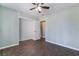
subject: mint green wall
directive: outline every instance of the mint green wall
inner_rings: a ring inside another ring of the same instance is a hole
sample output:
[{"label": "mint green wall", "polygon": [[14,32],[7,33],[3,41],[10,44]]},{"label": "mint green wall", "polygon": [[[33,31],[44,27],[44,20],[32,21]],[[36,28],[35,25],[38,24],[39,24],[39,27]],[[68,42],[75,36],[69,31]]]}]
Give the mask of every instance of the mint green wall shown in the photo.
[{"label": "mint green wall", "polygon": [[53,13],[52,15],[46,17],[47,24],[46,31],[46,40],[51,42],[57,44],[70,48],[74,49],[79,51],[79,6],[78,8],[79,4],[78,6],[67,8],[65,10],[61,10],[57,13]]},{"label": "mint green wall", "polygon": [[[7,47],[12,45],[14,45],[19,43],[19,36],[18,36],[18,33],[19,31],[18,31],[19,28],[18,29],[19,25],[18,25],[18,15],[17,15],[17,11],[8,8],[0,6],[0,21],[1,23],[0,24],[1,25],[0,28],[1,28],[1,34],[2,36],[0,37],[0,48],[4,48],[4,47]],[[2,21],[1,21],[2,20]],[[2,37],[2,38],[1,37]]]},{"label": "mint green wall", "polygon": [[2,35],[1,26],[1,19],[2,21],[1,16],[2,12],[1,11],[1,7],[0,10],[0,46],[2,42],[1,43],[2,39]]}]

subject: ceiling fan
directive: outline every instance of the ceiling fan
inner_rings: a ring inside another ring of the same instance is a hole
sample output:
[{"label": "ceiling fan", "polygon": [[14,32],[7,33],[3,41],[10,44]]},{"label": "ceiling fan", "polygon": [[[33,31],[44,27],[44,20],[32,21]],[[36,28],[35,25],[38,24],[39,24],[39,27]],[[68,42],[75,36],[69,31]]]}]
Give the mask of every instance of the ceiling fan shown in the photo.
[{"label": "ceiling fan", "polygon": [[51,7],[45,6],[44,7],[44,3],[31,3],[36,6],[30,9],[31,10],[35,10],[39,12],[40,14],[42,10],[43,9],[49,9]]}]

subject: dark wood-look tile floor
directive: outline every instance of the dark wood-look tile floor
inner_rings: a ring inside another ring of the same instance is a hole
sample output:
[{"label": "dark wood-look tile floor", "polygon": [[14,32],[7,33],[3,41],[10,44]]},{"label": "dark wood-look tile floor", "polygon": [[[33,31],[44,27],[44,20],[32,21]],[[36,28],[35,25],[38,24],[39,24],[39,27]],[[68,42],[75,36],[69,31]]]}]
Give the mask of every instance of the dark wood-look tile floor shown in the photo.
[{"label": "dark wood-look tile floor", "polygon": [[47,42],[46,43],[44,39],[40,39],[42,40],[33,41],[35,40],[29,40],[21,42],[20,43],[20,44],[21,45],[12,47],[2,50],[0,53],[2,52],[2,55],[5,56],[79,56],[79,51],[77,51],[63,47],[57,45]]}]

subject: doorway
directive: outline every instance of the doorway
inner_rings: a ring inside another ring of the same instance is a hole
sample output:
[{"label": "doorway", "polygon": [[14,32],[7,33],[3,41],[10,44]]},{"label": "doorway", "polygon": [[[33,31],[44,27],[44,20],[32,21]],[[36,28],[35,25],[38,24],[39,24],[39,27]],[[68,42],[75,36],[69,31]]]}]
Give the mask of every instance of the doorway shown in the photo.
[{"label": "doorway", "polygon": [[40,21],[40,30],[41,38],[39,39],[45,39],[45,33],[46,25],[46,21]]}]

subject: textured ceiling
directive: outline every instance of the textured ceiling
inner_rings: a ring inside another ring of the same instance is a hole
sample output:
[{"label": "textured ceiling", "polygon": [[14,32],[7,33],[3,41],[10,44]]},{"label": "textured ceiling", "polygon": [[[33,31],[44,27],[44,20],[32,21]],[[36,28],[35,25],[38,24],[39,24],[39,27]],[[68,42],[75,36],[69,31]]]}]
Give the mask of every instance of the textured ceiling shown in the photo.
[{"label": "textured ceiling", "polygon": [[[2,5],[6,7],[14,9],[18,11],[20,11],[24,13],[29,16],[31,16],[37,18],[41,16],[41,14],[40,14],[34,10],[33,11],[29,10],[31,8],[35,6],[30,3],[1,3],[0,5]],[[42,10],[42,14],[46,15],[50,15],[54,13],[55,12],[60,11],[58,10],[63,10],[63,8],[65,8],[76,5],[79,5],[79,4],[72,3],[68,4],[70,3],[46,3],[43,5],[49,6],[51,8],[49,10],[45,10],[45,9]]]}]

